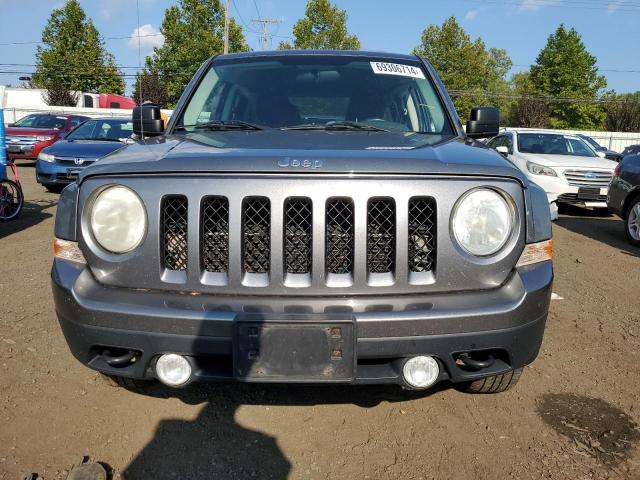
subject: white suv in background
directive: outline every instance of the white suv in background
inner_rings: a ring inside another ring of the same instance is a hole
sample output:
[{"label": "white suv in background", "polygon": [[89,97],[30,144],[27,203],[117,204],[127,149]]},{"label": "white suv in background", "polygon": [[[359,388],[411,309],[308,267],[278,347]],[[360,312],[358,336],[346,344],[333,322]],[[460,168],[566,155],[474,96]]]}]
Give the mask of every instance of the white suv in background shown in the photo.
[{"label": "white suv in background", "polygon": [[610,181],[617,163],[600,157],[584,140],[575,135],[562,134],[554,131],[510,130],[501,133],[487,142],[488,147],[495,149],[524,172],[530,180],[541,186],[548,195],[553,220],[557,218],[557,203],[564,203],[596,208],[607,208],[606,200]]}]

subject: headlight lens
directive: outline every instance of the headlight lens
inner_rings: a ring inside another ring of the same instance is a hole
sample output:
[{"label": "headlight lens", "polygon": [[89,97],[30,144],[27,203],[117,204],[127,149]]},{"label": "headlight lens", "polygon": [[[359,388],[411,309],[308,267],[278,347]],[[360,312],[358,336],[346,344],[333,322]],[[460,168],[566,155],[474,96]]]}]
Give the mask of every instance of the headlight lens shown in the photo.
[{"label": "headlight lens", "polygon": [[452,229],[456,240],[461,247],[470,254],[477,256],[488,256],[497,252],[505,245],[511,234],[513,226],[513,216],[511,207],[502,195],[493,190],[487,189],[477,189],[468,193],[459,200],[454,212],[452,223]]},{"label": "headlight lens", "polygon": [[535,175],[550,176],[557,176],[557,173],[551,168],[544,166],[531,162],[527,162],[527,168],[529,172]]},{"label": "headlight lens", "polygon": [[55,137],[53,136],[36,136],[36,141],[40,142],[43,141],[48,141],[53,139]]},{"label": "headlight lens", "polygon": [[55,156],[53,155],[41,152],[38,156],[38,159],[47,162],[55,162]]},{"label": "headlight lens", "polygon": [[117,185],[107,188],[98,194],[93,204],[90,217],[90,225],[94,238],[102,248],[113,253],[126,253],[136,248],[142,242],[146,229],[146,214],[144,206],[139,197],[129,188]]}]

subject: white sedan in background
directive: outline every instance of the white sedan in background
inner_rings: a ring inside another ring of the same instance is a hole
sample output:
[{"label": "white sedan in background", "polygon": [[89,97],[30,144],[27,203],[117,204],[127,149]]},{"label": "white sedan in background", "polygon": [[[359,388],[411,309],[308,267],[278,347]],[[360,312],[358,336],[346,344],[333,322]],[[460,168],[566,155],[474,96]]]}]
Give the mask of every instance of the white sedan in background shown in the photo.
[{"label": "white sedan in background", "polygon": [[543,188],[549,197],[552,220],[557,218],[557,204],[563,203],[595,208],[607,208],[606,200],[609,186],[617,163],[600,157],[584,140],[577,136],[548,131],[510,130],[501,133],[487,142],[488,147],[495,149],[525,173],[529,179]]}]

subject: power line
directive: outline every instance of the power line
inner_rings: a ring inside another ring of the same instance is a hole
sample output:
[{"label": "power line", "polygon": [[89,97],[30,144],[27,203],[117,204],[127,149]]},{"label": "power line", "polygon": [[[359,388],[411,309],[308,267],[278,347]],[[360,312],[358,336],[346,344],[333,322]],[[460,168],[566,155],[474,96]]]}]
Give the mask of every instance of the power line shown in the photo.
[{"label": "power line", "polygon": [[267,47],[270,40],[269,29],[270,24],[278,24],[282,23],[282,20],[270,19],[252,19],[251,22],[253,23],[260,24],[262,28],[262,34],[260,35],[260,39],[262,50],[267,50]]}]

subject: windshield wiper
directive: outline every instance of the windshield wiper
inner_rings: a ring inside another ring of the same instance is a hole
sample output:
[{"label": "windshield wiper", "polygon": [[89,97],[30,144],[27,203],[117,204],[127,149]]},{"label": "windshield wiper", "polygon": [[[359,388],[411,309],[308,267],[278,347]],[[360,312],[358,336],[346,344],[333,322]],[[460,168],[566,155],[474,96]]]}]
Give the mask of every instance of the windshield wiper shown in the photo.
[{"label": "windshield wiper", "polygon": [[203,129],[217,131],[246,130],[251,130],[255,131],[264,129],[262,127],[246,122],[238,120],[216,120],[212,121],[190,125],[186,125],[175,127],[178,129],[184,130],[189,128],[198,129]]},{"label": "windshield wiper", "polygon": [[311,130],[344,131],[352,130],[355,131],[365,131],[388,132],[388,130],[368,124],[351,121],[334,121],[324,124],[308,124],[296,125],[282,128],[282,130]]}]

